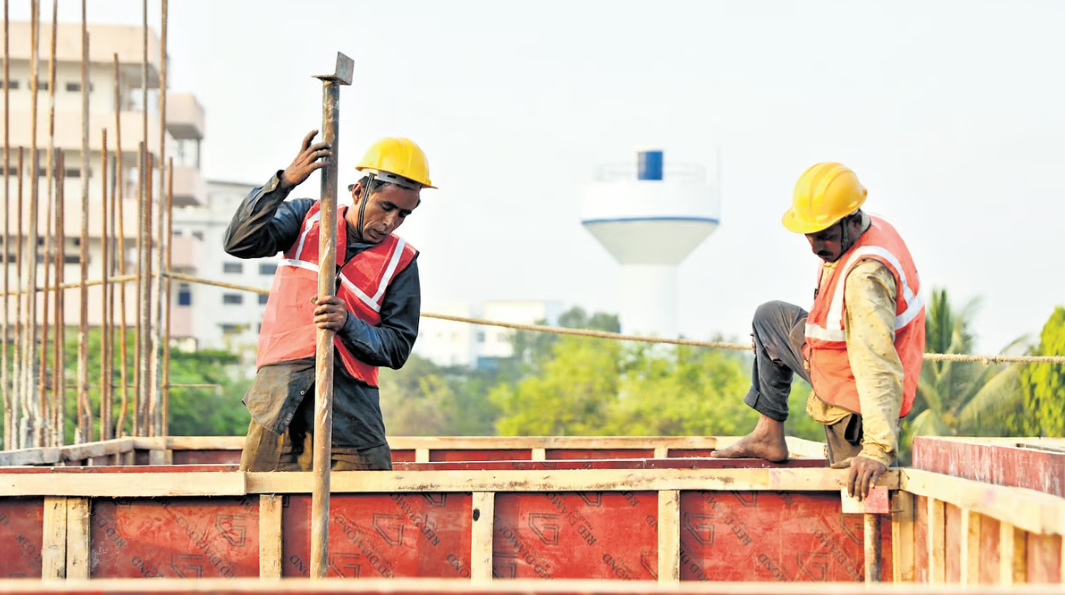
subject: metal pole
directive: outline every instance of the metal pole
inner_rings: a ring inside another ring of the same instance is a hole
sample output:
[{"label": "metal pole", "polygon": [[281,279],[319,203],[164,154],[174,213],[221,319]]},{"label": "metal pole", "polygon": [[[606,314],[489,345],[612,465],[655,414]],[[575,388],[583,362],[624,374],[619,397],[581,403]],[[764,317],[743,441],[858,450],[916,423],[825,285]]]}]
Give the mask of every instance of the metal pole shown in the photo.
[{"label": "metal pole", "polygon": [[864,517],[864,549],[865,583],[876,583],[881,582],[882,534],[879,515],[866,513]]},{"label": "metal pole", "polygon": [[[330,494],[330,482],[334,355],[334,331],[317,328],[316,343],[316,370],[313,447],[312,534],[311,539],[311,578],[326,578],[327,571]],[[353,63],[348,57],[338,53],[335,74],[317,77],[323,81],[323,141],[331,145],[333,156],[321,170],[321,179],[318,292],[319,299],[334,296],[336,288],[337,172],[339,117],[339,98],[340,86],[350,84],[353,72]]]},{"label": "metal pole", "polygon": [[140,436],[141,424],[141,383],[142,379],[140,358],[142,338],[144,333],[143,324],[144,317],[143,312],[145,296],[144,288],[145,284],[144,259],[143,255],[145,238],[143,233],[145,225],[144,198],[145,154],[146,148],[143,140],[138,143],[138,173],[136,198],[138,215],[136,248],[137,254],[137,287],[136,322],[134,340],[135,345],[133,358],[134,378],[134,387],[132,425],[132,436]]},{"label": "metal pole", "polygon": [[27,284],[27,302],[26,335],[24,342],[24,389],[23,398],[26,415],[20,428],[21,442],[26,448],[36,444],[31,427],[37,414],[32,395],[37,380],[34,376],[34,350],[37,338],[37,264],[39,177],[39,158],[37,146],[37,115],[39,75],[39,0],[33,0],[31,71],[31,152],[29,249],[31,254],[28,265]]},{"label": "metal pole", "polygon": [[[126,260],[124,214],[124,192],[125,180],[122,162],[120,88],[119,62],[117,52],[113,56],[114,87],[116,160],[115,173],[117,177],[116,192],[112,197],[117,205],[117,253],[119,275],[126,276]],[[129,403],[128,399],[127,372],[128,365],[127,330],[126,283],[119,283],[120,334],[120,379],[122,387],[121,405],[118,420],[116,424],[116,437],[121,437],[125,433],[124,425]]]},{"label": "metal pole", "polygon": [[108,152],[107,129],[102,127],[101,160],[101,218],[102,280],[101,323],[100,327],[101,335],[100,397],[100,440],[107,440],[111,438],[112,408],[112,399],[110,387],[112,383],[109,333],[108,302],[109,277],[108,216],[107,168]]},{"label": "metal pole", "polygon": [[[163,376],[162,383],[163,397],[162,408],[162,425],[160,435],[168,436],[169,403],[170,387],[170,372],[171,306],[172,301],[171,280],[167,275],[164,289],[166,297],[165,328],[163,348]],[[170,271],[172,267],[173,205],[173,158],[170,157],[168,167],[166,202],[167,219],[165,270],[161,266],[161,271]],[[161,273],[160,278],[165,277]]]},{"label": "metal pole", "polygon": [[81,64],[82,110],[81,181],[81,224],[80,247],[80,265],[81,285],[79,295],[81,302],[78,342],[78,395],[81,405],[79,419],[80,436],[76,437],[76,443],[93,441],[93,421],[87,385],[89,377],[88,366],[88,289],[87,285],[89,252],[88,248],[89,232],[89,139],[88,80],[87,69],[89,45],[87,26],[86,1],[82,0],[82,60]]},{"label": "metal pole", "polygon": [[[52,264],[50,256],[54,252],[52,228],[53,218],[52,211],[53,199],[54,138],[55,132],[55,88],[57,21],[57,2],[53,2],[49,67],[49,129],[46,174],[47,179],[44,260],[44,291],[42,295],[42,333],[40,349],[40,365],[39,406],[41,413],[38,423],[37,446],[51,445],[55,443],[54,429],[51,425],[47,399],[48,358],[49,344],[48,340],[49,320],[49,265]],[[62,230],[56,229],[55,236],[62,239]],[[55,396],[53,385],[53,401]]]},{"label": "metal pole", "polygon": [[[3,449],[12,449],[12,440],[14,436],[13,423],[14,414],[12,377],[9,371],[10,363],[9,359],[10,277],[9,270],[10,238],[10,188],[9,184],[10,166],[9,144],[10,136],[9,82],[10,78],[9,57],[9,1],[4,0],[4,77],[3,82],[4,104],[4,145],[3,149],[4,169],[4,231],[2,256],[4,272],[3,280],[4,294],[2,333],[3,339],[2,366],[3,404],[4,410]],[[18,224],[21,229],[21,217]]]},{"label": "metal pole", "polygon": [[148,363],[145,359],[146,333],[150,332],[150,278],[146,273],[147,259],[145,254],[150,255],[150,246],[145,246],[150,240],[150,219],[151,215],[150,186],[146,186],[146,170],[149,166],[147,156],[150,152],[148,114],[148,1],[143,0],[142,5],[142,52],[141,75],[142,107],[142,153],[140,159],[140,169],[138,197],[139,220],[138,237],[138,272],[141,276],[138,286],[138,319],[137,346],[135,358],[136,374],[136,402],[134,418],[134,435],[149,435],[149,429],[145,424],[145,414],[148,395],[147,384],[149,376]]},{"label": "metal pole", "polygon": [[[156,268],[162,273],[165,258],[164,247],[170,243],[169,237],[164,236],[164,222],[165,170],[166,166],[165,155],[166,122],[167,26],[168,5],[167,0],[162,0],[160,86],[159,94],[160,108],[159,186],[158,193],[159,216],[158,225],[159,242],[156,253]],[[163,435],[162,399],[163,375],[161,362],[163,319],[164,296],[163,292],[164,280],[160,274],[156,279],[156,302],[152,357],[154,371],[152,392],[153,434],[157,436]]]},{"label": "metal pole", "polygon": [[65,410],[67,399],[65,387],[65,289],[62,289],[65,278],[65,154],[60,148],[56,156],[56,229],[61,231],[57,234],[60,238],[56,252],[56,290],[54,295],[56,314],[56,327],[53,346],[53,386],[54,418],[53,427],[56,445],[65,445]]}]

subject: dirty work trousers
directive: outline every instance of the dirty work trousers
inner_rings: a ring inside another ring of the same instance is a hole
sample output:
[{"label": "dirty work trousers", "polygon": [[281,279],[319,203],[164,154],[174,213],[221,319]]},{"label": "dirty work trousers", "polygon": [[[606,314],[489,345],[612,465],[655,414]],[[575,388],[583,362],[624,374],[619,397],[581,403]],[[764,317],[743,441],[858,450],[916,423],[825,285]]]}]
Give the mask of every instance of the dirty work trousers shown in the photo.
[{"label": "dirty work trousers", "polygon": [[[761,305],[756,311],[752,325],[756,351],[752,377],[752,387],[744,399],[746,404],[763,415],[779,422],[784,422],[790,414],[788,400],[794,373],[809,383],[811,378],[805,367],[802,349],[805,342],[805,326],[808,314],[803,308],[780,301],[773,301]],[[825,426],[829,460],[830,464],[858,455],[862,449],[862,417],[857,414],[850,414],[834,424]]]},{"label": "dirty work trousers", "polygon": [[[292,422],[283,434],[277,434],[253,420],[250,423],[240,463],[240,470],[255,472],[286,471],[313,471],[313,427],[305,427],[306,416],[298,410]],[[339,448],[334,445],[331,449],[331,470],[336,471],[369,470],[392,470],[390,446],[384,444],[368,449]],[[313,399],[307,398],[299,407],[313,407]]]}]

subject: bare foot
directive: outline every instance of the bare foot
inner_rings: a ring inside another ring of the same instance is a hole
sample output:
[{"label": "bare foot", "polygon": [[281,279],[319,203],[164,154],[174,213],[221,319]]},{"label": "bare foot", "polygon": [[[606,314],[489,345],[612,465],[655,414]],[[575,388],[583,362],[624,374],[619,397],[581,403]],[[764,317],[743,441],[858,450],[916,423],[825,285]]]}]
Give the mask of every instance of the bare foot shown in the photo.
[{"label": "bare foot", "polygon": [[735,443],[725,448],[711,452],[711,458],[759,458],[770,462],[779,463],[787,461],[789,456],[783,430],[783,423],[762,416],[754,430],[749,434]]}]

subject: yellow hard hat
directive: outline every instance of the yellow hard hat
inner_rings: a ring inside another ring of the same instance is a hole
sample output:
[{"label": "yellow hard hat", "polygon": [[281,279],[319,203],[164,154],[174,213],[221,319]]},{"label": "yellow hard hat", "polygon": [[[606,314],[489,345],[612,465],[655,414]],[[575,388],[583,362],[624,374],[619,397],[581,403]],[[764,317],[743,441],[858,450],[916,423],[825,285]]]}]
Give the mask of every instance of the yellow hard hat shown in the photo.
[{"label": "yellow hard hat", "polygon": [[860,183],[855,173],[847,167],[839,163],[831,162],[822,162],[810,167],[801,175],[794,188],[792,207],[783,215],[782,224],[790,231],[801,234],[812,234],[826,229],[859,209],[866,199],[867,191]]},{"label": "yellow hard hat", "polygon": [[409,139],[401,137],[385,137],[374,142],[367,150],[363,158],[356,166],[357,171],[372,170],[379,179],[402,186],[413,187],[410,180],[423,187],[435,189],[430,180],[428,161],[422,149],[415,143]]}]

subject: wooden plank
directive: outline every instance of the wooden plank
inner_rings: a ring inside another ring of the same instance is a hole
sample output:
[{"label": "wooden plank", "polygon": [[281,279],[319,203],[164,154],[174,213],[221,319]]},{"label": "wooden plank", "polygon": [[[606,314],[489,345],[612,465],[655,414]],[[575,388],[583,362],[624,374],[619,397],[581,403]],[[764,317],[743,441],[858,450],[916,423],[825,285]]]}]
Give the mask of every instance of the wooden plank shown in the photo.
[{"label": "wooden plank", "polygon": [[67,513],[67,498],[59,496],[46,496],[44,501],[43,526],[43,537],[41,549],[42,579],[62,579],[66,577]]},{"label": "wooden plank", "polygon": [[282,496],[270,494],[264,494],[260,496],[259,514],[259,558],[260,578],[281,579],[282,573]]},{"label": "wooden plank", "polygon": [[[390,492],[444,492],[597,491],[721,490],[726,491],[819,491],[838,492],[846,479],[847,470],[833,470],[824,468],[752,469],[616,469],[537,471],[417,471],[334,472],[331,477],[332,491],[343,493]],[[287,473],[247,473],[247,493],[310,493],[310,473],[291,472]],[[899,471],[891,470],[881,477],[878,485],[897,490]]]},{"label": "wooden plank", "polygon": [[979,585],[980,570],[981,514],[962,508],[960,525],[961,545],[961,568],[960,585]]},{"label": "wooden plank", "polygon": [[66,579],[90,579],[90,529],[91,503],[88,498],[67,498],[66,514],[67,518],[66,525]]},{"label": "wooden plank", "polygon": [[680,533],[681,525],[680,492],[676,490],[663,490],[658,493],[658,579],[660,583],[679,584],[680,580]]},{"label": "wooden plank", "polygon": [[1026,535],[1024,531],[1006,522],[1001,522],[998,548],[999,554],[999,581],[1002,586],[1009,586],[1026,583],[1027,573],[1027,564]]},{"label": "wooden plank", "polygon": [[901,471],[900,489],[919,495],[937,499],[1012,524],[1025,531],[1043,535],[1065,535],[1065,499],[1023,488],[999,486],[921,470],[906,469]]},{"label": "wooden plank", "polygon": [[669,454],[669,447],[665,446],[656,446],[654,450],[654,458],[659,459],[668,458]]},{"label": "wooden plank", "polygon": [[915,503],[915,496],[908,492],[900,491],[895,494],[894,501],[895,512],[892,517],[893,583],[913,583],[915,579],[914,539],[915,540],[914,526],[916,514]]},{"label": "wooden plank", "polygon": [[471,580],[476,581],[491,581],[493,577],[493,550],[495,507],[495,494],[491,492],[472,492],[472,515],[473,519],[471,541]]},{"label": "wooden plank", "polygon": [[430,462],[430,450],[426,448],[419,448],[415,450],[415,462],[424,463]]},{"label": "wooden plank", "polygon": [[168,449],[164,450],[160,449],[161,450],[149,450],[149,465],[157,466],[172,465],[173,463],[173,451]]},{"label": "wooden plank", "polygon": [[546,448],[532,448],[531,451],[531,461],[546,461]]},{"label": "wooden plank", "polygon": [[928,545],[927,549],[928,553],[929,583],[935,585],[945,584],[946,564],[945,531],[945,502],[930,496],[927,500],[928,512],[928,527],[927,531]]},{"label": "wooden plank", "polygon": [[73,446],[24,449],[0,452],[0,466],[50,465],[62,462],[69,462],[80,461],[95,457],[102,457],[133,451],[133,439],[117,439],[105,441],[87,443]]},{"label": "wooden plank", "polygon": [[[211,496],[245,495],[245,474],[236,472],[191,472],[187,473],[152,473],[138,474],[135,481],[117,481],[114,473],[30,474],[0,474],[0,496],[56,496],[111,497]],[[308,479],[307,488],[309,493],[310,484]]]}]

